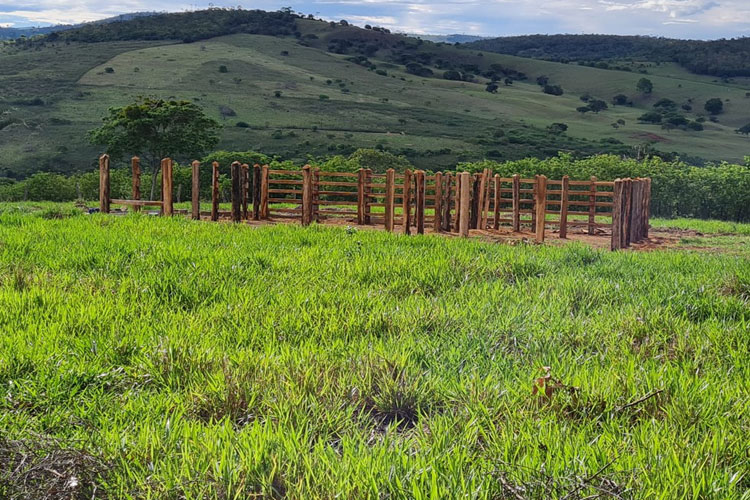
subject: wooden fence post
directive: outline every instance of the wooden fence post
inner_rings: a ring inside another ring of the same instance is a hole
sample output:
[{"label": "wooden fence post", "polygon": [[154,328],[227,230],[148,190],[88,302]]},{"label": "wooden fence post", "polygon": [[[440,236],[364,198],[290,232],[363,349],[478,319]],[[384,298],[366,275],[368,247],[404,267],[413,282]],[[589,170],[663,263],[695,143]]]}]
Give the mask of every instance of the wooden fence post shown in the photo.
[{"label": "wooden fence post", "polygon": [[416,195],[415,202],[416,206],[415,211],[415,215],[417,234],[424,234],[425,218],[425,199],[426,183],[424,170],[418,170],[415,177],[416,185]]},{"label": "wooden fence post", "polygon": [[169,158],[164,158],[162,165],[162,184],[163,194],[162,198],[163,204],[163,214],[166,216],[173,216],[173,161]]},{"label": "wooden fence post", "polygon": [[238,223],[241,219],[242,193],[242,182],[241,165],[237,160],[231,164],[231,214],[232,222]]},{"label": "wooden fence post", "polygon": [[537,243],[543,243],[545,237],[546,215],[546,201],[547,179],[545,175],[541,175],[536,178],[536,187],[535,191],[536,195],[535,207],[536,215],[536,230],[535,239]]},{"label": "wooden fence post", "polygon": [[254,164],[253,169],[253,184],[252,188],[253,198],[253,220],[260,220],[261,192],[261,169],[259,164]]},{"label": "wooden fence post", "polygon": [[479,227],[481,206],[479,205],[483,174],[475,174],[470,189],[471,194],[470,209],[469,216],[470,214],[470,229],[476,229]]},{"label": "wooden fence post", "polygon": [[433,230],[436,234],[441,231],[442,215],[443,193],[442,189],[443,179],[443,175],[440,171],[435,173],[434,202],[434,209]]},{"label": "wooden fence post", "polygon": [[366,174],[364,169],[360,168],[358,171],[357,194],[357,224],[362,226],[365,222],[365,198],[366,194],[365,192]]},{"label": "wooden fence post", "polygon": [[513,212],[512,217],[512,228],[514,232],[520,232],[520,177],[517,173],[512,176],[513,187],[512,188],[512,208]]},{"label": "wooden fence post", "polygon": [[460,218],[458,222],[459,230],[459,235],[462,237],[468,237],[469,233],[470,219],[470,206],[472,186],[471,179],[471,175],[467,172],[462,172],[460,175],[460,192],[459,196],[460,214]]},{"label": "wooden fence post", "polygon": [[445,181],[444,202],[442,205],[442,229],[450,233],[452,220],[451,215],[451,207],[453,200],[453,176],[450,172],[446,174]]},{"label": "wooden fence post", "polygon": [[623,203],[623,181],[619,178],[614,181],[613,196],[612,223],[611,246],[612,251],[618,250],[622,248],[622,220],[623,212],[622,207]]},{"label": "wooden fence post", "polygon": [[407,235],[411,235],[411,200],[412,178],[411,170],[407,169],[404,174],[403,194],[402,201],[402,224],[403,234]]},{"label": "wooden fence post", "polygon": [[[139,157],[135,156],[131,158],[132,182],[132,200],[141,200],[141,176],[140,161]],[[140,212],[141,207],[137,205],[132,207],[134,212]]]},{"label": "wooden fence post", "polygon": [[628,248],[630,245],[630,229],[632,213],[632,179],[629,178],[624,181],[624,214],[623,231],[624,235],[623,242],[623,247]]},{"label": "wooden fence post", "polygon": [[192,180],[191,199],[192,219],[196,220],[200,220],[200,162],[196,160],[192,162],[191,168]]},{"label": "wooden fence post", "polygon": [[242,164],[241,168],[242,176],[241,174],[242,184],[242,220],[249,220],[248,206],[249,202],[250,189],[249,164]]},{"label": "wooden fence post", "polygon": [[485,183],[483,199],[483,204],[481,207],[481,229],[487,229],[488,222],[489,216],[490,196],[491,190],[491,179],[492,173],[490,169],[485,169],[486,175],[484,175],[484,183]]},{"label": "wooden fence post", "polygon": [[629,237],[631,242],[635,243],[640,241],[640,218],[641,216],[640,211],[641,205],[640,192],[641,182],[639,178],[633,179],[632,192],[631,215],[632,213],[630,228],[630,235]]},{"label": "wooden fence post", "polygon": [[565,174],[562,178],[561,190],[560,213],[560,221],[559,238],[567,238],[568,204],[569,206],[569,176]]},{"label": "wooden fence post", "polygon": [[269,165],[263,165],[261,172],[261,201],[260,199],[261,208],[260,206],[261,219],[269,219]]},{"label": "wooden fence post", "polygon": [[643,238],[647,239],[649,238],[650,220],[651,191],[651,178],[646,178],[645,193],[644,207],[644,211],[643,218],[644,216],[643,231]]},{"label": "wooden fence post", "polygon": [[313,219],[313,198],[312,175],[310,164],[302,167],[302,218],[301,222],[304,227],[310,225]]},{"label": "wooden fence post", "polygon": [[589,205],[588,234],[592,235],[595,234],[596,228],[595,224],[596,208],[596,185],[597,179],[594,175],[590,178],[591,186],[590,184]]},{"label": "wooden fence post", "polygon": [[500,218],[501,191],[501,178],[499,174],[495,174],[494,179],[494,202],[493,223],[493,227],[495,230],[499,230]]},{"label": "wooden fence post", "polygon": [[457,172],[456,175],[455,206],[455,226],[453,229],[455,233],[459,233],[460,229],[461,207],[461,185],[463,180],[463,176]]},{"label": "wooden fence post", "polygon": [[110,201],[111,197],[110,190],[110,157],[106,154],[100,155],[99,162],[100,184],[99,188],[100,213],[110,213]]},{"label": "wooden fence post", "polygon": [[[483,169],[482,173],[479,176],[478,192],[475,192],[476,203],[476,207],[475,211],[476,215],[476,225],[472,228],[479,229],[485,229],[484,223],[485,221],[484,206],[486,190],[488,169]],[[472,217],[472,223],[474,222]]]},{"label": "wooden fence post", "polygon": [[385,202],[385,208],[384,223],[386,231],[393,232],[394,228],[395,204],[395,173],[394,169],[390,168],[386,171]]},{"label": "wooden fence post", "polygon": [[211,221],[218,221],[219,216],[218,211],[219,213],[219,163],[215,161],[212,164],[212,198]]},{"label": "wooden fence post", "polygon": [[372,191],[372,170],[368,168],[369,169],[365,169],[365,191],[364,208],[365,206],[364,215],[364,223],[367,225],[371,224],[371,213]]}]

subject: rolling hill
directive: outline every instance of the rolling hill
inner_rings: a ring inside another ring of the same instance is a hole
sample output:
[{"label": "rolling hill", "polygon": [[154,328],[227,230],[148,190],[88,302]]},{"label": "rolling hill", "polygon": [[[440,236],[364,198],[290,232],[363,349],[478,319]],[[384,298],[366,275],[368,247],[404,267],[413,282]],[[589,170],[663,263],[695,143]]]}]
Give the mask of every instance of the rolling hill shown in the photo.
[{"label": "rolling hill", "polygon": [[[193,100],[225,125],[220,148],[230,150],[258,150],[298,161],[333,154],[347,154],[360,147],[375,147],[403,154],[421,168],[453,167],[457,161],[551,156],[561,150],[581,154],[608,152],[623,154],[652,149],[689,158],[693,161],[740,161],[750,150],[750,141],[734,131],[750,120],[750,89],[742,78],[729,82],[690,73],[675,63],[642,62],[639,71],[620,71],[486,52],[394,34],[378,28],[370,29],[300,17],[289,12],[215,10],[153,16],[68,30],[37,40],[3,45],[0,52],[0,176],[19,178],[39,170],[73,171],[91,168],[101,147],[88,144],[86,132],[97,126],[109,107],[125,104],[142,95]],[[691,109],[677,111],[691,122],[708,115],[703,109],[704,101],[718,97],[725,103],[715,122],[705,121],[703,131],[663,129],[658,125],[639,123],[638,119],[664,97]],[[583,98],[607,101],[610,108],[598,113],[579,113]],[[646,75],[655,87],[649,96],[636,92],[636,82]],[[548,95],[537,82],[541,76],[564,91],[562,95]],[[610,103],[614,95],[625,94],[631,105],[615,106]],[[496,93],[487,91],[492,80],[498,80]],[[566,124],[568,130],[549,126],[554,123]]]}]

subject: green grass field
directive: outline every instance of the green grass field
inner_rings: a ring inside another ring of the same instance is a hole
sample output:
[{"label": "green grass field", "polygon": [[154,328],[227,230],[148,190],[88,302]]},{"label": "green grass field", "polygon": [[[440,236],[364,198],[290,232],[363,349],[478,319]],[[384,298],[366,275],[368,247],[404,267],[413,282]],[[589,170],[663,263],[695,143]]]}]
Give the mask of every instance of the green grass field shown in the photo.
[{"label": "green grass field", "polygon": [[[750,300],[750,225],[733,225],[735,254],[679,250],[611,253],[580,246],[509,246],[433,236],[405,237],[380,232],[283,225],[258,228],[144,216],[76,216],[68,204],[0,205],[0,423],[0,498],[40,498],[52,491],[59,498],[159,498],[530,498],[747,499],[750,486],[747,455]],[[719,238],[729,226],[682,220],[674,223]],[[548,365],[551,377],[536,395],[531,390]]]},{"label": "green grass field", "polygon": [[[644,75],[529,59],[426,43],[418,50],[441,58],[475,64],[484,70],[496,64],[528,74],[529,80],[501,86],[497,95],[485,91],[486,78],[473,83],[442,80],[442,70],[433,67],[437,78],[422,78],[406,73],[404,66],[386,62],[384,51],[370,59],[388,74],[384,77],[325,49],[329,40],[341,36],[358,36],[350,28],[331,31],[326,24],[300,19],[300,32],[320,36],[304,48],[293,39],[255,35],[231,35],[189,44],[163,42],[117,42],[50,44],[32,51],[18,51],[11,46],[0,48],[0,84],[5,89],[0,98],[0,172],[15,177],[42,170],[79,171],[91,167],[102,148],[87,144],[86,132],[97,126],[109,107],[127,104],[142,95],[193,100],[225,125],[219,147],[228,150],[259,150],[297,161],[349,151],[351,147],[381,147],[408,154],[419,168],[454,167],[457,161],[555,155],[559,149],[589,153],[612,151],[613,146],[601,140],[617,139],[629,147],[652,143],[659,151],[676,152],[691,158],[740,162],[750,149],[750,140],[734,131],[750,120],[750,100],[746,78],[724,83],[708,77],[691,74],[674,65],[648,66],[648,77],[654,82],[654,93],[644,98],[635,91],[636,82]],[[711,97],[723,98],[725,110],[716,124],[706,121],[704,132],[664,131],[657,125],[639,124],[637,118],[665,96],[680,105],[692,101],[692,111],[683,113],[691,120],[706,114],[702,105]],[[585,93],[608,102],[619,92],[633,98],[634,107],[616,106],[598,114],[576,112]],[[534,80],[543,74],[566,91],[560,98],[544,94]],[[566,135],[557,136],[544,130],[555,121],[569,125]],[[221,107],[231,108],[237,115],[222,116]],[[251,125],[247,128],[235,127],[238,121]],[[31,104],[33,98],[42,98],[43,104]],[[228,73],[218,72],[221,65],[227,66]]]}]

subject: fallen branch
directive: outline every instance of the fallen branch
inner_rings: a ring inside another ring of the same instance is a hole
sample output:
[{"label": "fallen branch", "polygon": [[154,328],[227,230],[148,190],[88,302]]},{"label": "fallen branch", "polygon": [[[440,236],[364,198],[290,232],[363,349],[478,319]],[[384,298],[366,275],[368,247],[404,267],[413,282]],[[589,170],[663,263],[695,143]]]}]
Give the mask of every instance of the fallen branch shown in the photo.
[{"label": "fallen branch", "polygon": [[637,400],[627,404],[618,409],[617,411],[622,411],[626,409],[630,408],[642,403],[663,392],[664,392],[664,389],[658,389]]}]

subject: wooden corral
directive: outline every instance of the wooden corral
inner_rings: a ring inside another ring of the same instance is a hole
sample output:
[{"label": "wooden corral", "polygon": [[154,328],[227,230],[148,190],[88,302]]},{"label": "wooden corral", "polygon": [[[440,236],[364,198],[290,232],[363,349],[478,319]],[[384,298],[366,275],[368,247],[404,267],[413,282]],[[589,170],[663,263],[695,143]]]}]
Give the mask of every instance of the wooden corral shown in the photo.
[{"label": "wooden corral", "polygon": [[163,215],[188,214],[195,220],[205,216],[214,222],[226,216],[234,222],[287,219],[299,220],[302,225],[345,220],[364,226],[381,226],[387,231],[399,230],[405,234],[425,234],[425,227],[436,233],[455,233],[466,238],[470,230],[497,231],[507,228],[517,233],[525,229],[533,233],[536,242],[542,243],[551,230],[564,240],[572,228],[582,228],[591,236],[610,236],[612,250],[622,249],[648,238],[651,179],[572,180],[567,176],[555,181],[539,174],[533,178],[503,177],[486,169],[480,173],[431,173],[407,170],[401,175],[390,168],[385,174],[374,174],[370,169],[360,169],[357,173],[328,172],[306,165],[299,170],[275,170],[266,165],[248,165],[235,162],[231,165],[231,211],[220,212],[219,163],[212,163],[212,205],[210,213],[201,213],[198,198],[200,162],[192,162],[192,210],[175,212],[173,204],[172,159],[166,158],[161,162],[162,180],[162,201],[144,201],[140,199],[140,163],[137,157],[132,159],[133,193],[131,200],[111,199],[109,183],[109,156],[100,157],[100,212],[109,213],[111,205],[126,205],[137,211],[142,206],[158,206]]}]

